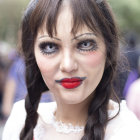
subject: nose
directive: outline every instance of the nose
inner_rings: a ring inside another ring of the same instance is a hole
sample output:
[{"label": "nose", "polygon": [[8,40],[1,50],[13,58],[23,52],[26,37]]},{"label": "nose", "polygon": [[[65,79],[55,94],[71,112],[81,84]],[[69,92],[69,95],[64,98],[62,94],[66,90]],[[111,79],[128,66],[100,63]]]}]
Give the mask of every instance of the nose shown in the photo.
[{"label": "nose", "polygon": [[77,70],[78,68],[77,62],[75,58],[73,53],[68,50],[66,51],[64,51],[62,57],[60,65],[60,69],[62,72],[66,72],[69,73]]}]

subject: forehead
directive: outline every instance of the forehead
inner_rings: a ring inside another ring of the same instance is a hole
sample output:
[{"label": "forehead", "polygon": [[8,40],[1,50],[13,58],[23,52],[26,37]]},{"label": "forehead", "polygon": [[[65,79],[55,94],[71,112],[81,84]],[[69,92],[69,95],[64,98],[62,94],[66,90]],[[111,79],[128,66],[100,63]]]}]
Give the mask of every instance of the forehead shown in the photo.
[{"label": "forehead", "polygon": [[[69,4],[69,0],[64,0],[64,2],[62,4],[60,10],[59,8],[59,13],[57,18],[56,19],[56,35],[53,31],[53,34],[51,35],[56,36],[59,34],[64,34],[77,35],[82,34],[86,32],[92,32],[93,34],[93,30],[92,30],[89,28],[88,28],[86,24],[83,23],[85,22],[81,23],[80,24],[78,27],[78,29],[75,34],[72,33],[72,29],[75,25],[74,24],[74,18],[70,3]],[[38,35],[41,34],[49,34],[47,33],[48,29],[46,27],[46,20],[43,25],[39,30]],[[102,38],[101,34],[100,34],[96,32],[96,34],[94,31],[94,35],[95,34]]]},{"label": "forehead", "polygon": [[59,31],[65,29],[63,28],[67,29],[67,32],[71,32],[73,20],[72,12],[70,7],[68,3],[66,6],[66,4],[62,6],[59,13],[57,20],[56,28],[58,33]]},{"label": "forehead", "polygon": [[[74,25],[73,24],[73,17],[70,5],[69,5],[67,1],[61,8],[57,19],[56,26],[56,34],[52,34],[55,36],[57,36],[57,35],[62,33],[65,34],[72,34],[72,32],[71,32]],[[83,24],[82,26],[79,26],[79,28],[76,33],[77,34],[81,34],[87,32],[94,32],[90,30],[87,26]],[[48,34],[47,32],[46,25],[46,21],[41,28],[39,30],[38,35],[43,34]]]}]

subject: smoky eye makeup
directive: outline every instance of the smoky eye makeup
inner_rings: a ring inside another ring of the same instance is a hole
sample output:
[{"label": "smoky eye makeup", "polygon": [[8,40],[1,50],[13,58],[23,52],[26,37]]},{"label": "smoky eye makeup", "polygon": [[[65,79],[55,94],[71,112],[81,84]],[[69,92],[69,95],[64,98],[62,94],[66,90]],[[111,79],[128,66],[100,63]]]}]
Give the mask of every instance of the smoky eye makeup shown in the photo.
[{"label": "smoky eye makeup", "polygon": [[42,54],[50,55],[56,53],[58,51],[59,47],[56,43],[52,42],[42,42],[39,44],[39,48]]},{"label": "smoky eye makeup", "polygon": [[84,39],[79,41],[78,41],[77,45],[77,49],[80,51],[86,52],[90,51],[94,51],[98,49],[97,42],[93,39]]}]

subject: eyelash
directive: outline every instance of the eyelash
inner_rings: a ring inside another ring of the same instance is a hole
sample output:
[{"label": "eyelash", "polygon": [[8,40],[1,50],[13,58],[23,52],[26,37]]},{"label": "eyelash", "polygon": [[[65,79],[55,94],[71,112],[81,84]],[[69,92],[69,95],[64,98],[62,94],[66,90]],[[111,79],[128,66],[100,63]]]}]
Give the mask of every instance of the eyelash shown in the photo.
[{"label": "eyelash", "polygon": [[[81,52],[86,52],[93,51],[97,50],[98,46],[97,48],[97,44],[95,40],[91,39],[86,39],[88,40],[82,40],[80,41],[79,39],[79,41],[76,45],[77,50]],[[42,54],[50,55],[56,53],[59,49],[59,45],[55,44],[57,43],[49,42],[43,42],[41,43],[40,43],[39,47]],[[55,47],[53,48],[55,49],[49,52],[45,49],[51,49],[46,47],[48,46],[51,47]],[[82,46],[84,47],[81,46],[85,44],[85,45],[89,44],[90,46],[86,47]]]},{"label": "eyelash", "polygon": [[[56,52],[57,51],[58,51],[59,48],[58,45],[52,42],[42,42],[39,46],[39,47],[41,51],[41,53],[45,54],[50,55]],[[47,44],[50,48],[50,46],[55,47],[56,50],[52,51],[53,52],[48,52],[44,49],[47,49]]]},{"label": "eyelash", "polygon": [[[94,51],[97,50],[98,46],[97,48],[97,44],[96,41],[91,39],[86,39],[88,40],[81,41],[79,42],[77,47],[79,51],[86,52],[90,51]],[[81,44],[82,45],[86,43],[86,44],[90,43],[90,46],[84,48],[84,46],[82,50],[82,46],[80,49]]]}]

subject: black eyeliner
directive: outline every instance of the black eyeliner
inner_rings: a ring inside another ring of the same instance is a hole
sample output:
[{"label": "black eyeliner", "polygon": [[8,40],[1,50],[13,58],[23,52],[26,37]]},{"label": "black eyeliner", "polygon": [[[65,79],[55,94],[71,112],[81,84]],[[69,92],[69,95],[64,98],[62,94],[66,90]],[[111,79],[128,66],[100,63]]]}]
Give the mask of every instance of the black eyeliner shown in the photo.
[{"label": "black eyeliner", "polygon": [[[79,41],[77,45],[77,49],[80,51],[85,52],[97,50],[98,48],[96,41],[93,39],[81,39],[81,41]],[[91,48],[88,49],[88,46],[87,49],[85,48],[86,49],[82,49],[82,46],[80,49],[80,45],[84,44],[82,43],[93,43],[93,46],[92,44]]]},{"label": "black eyeliner", "polygon": [[56,46],[56,44],[52,42],[48,41],[50,42],[41,42],[39,45],[40,48],[42,49],[46,47],[46,45],[52,44],[51,45],[53,44],[54,45]]},{"label": "black eyeliner", "polygon": [[43,41],[45,42],[41,42],[39,45],[40,50],[43,55],[46,55],[44,54],[49,55],[50,55],[54,53],[55,53],[55,51],[59,50],[57,49],[54,51],[50,52],[46,52],[45,50],[47,45],[53,45],[57,47],[58,45],[57,44],[50,41],[47,42]]}]

